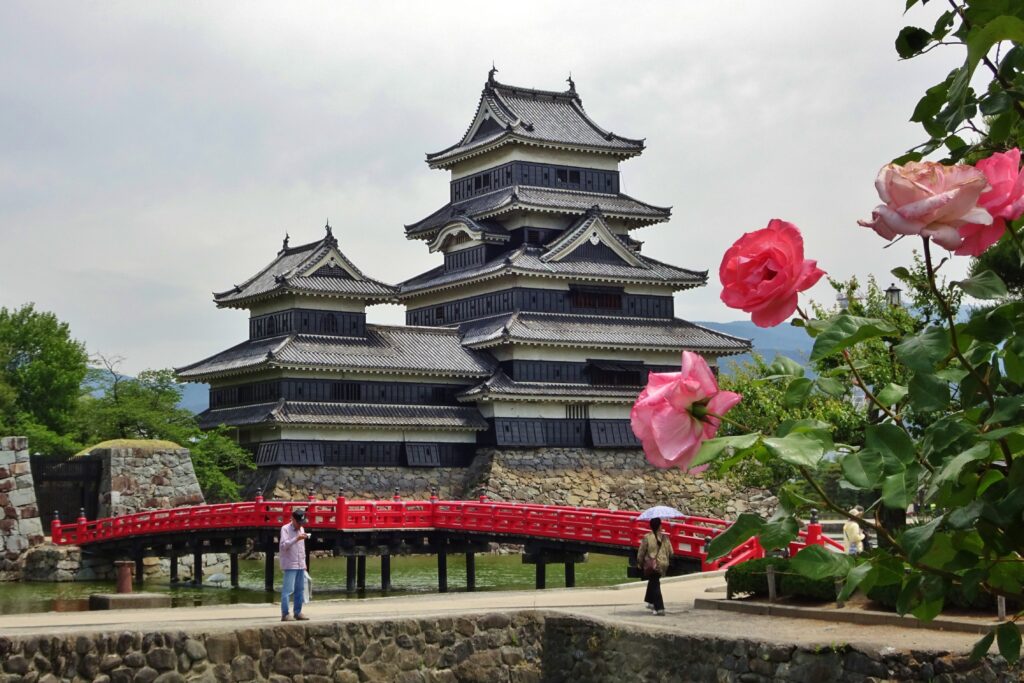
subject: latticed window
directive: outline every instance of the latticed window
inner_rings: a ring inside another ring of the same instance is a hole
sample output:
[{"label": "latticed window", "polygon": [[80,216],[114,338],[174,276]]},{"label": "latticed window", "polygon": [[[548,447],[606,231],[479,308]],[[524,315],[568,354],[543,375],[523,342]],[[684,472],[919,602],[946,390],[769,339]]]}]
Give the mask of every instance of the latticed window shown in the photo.
[{"label": "latticed window", "polygon": [[587,419],[589,415],[589,406],[586,404],[565,405],[566,419],[576,420]]},{"label": "latticed window", "polygon": [[595,289],[573,288],[570,292],[570,300],[572,307],[577,308],[615,310],[621,309],[622,305],[622,292]]}]

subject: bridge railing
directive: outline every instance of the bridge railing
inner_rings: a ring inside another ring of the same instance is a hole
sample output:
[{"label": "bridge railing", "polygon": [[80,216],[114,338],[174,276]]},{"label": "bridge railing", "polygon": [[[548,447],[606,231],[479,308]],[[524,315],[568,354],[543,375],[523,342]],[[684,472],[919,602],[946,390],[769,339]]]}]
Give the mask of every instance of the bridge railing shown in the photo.
[{"label": "bridge railing", "polygon": [[[637,512],[629,511],[492,501],[482,498],[470,501],[400,500],[397,496],[392,500],[350,500],[340,497],[333,501],[265,501],[259,496],[255,501],[157,510],[91,521],[81,517],[73,524],[62,524],[56,519],[50,527],[53,543],[82,545],[113,540],[178,532],[236,528],[279,528],[290,520],[295,509],[306,509],[306,528],[340,530],[397,530],[406,529],[480,532],[635,548],[650,528],[647,522],[637,520]],[[665,521],[664,527],[676,555],[701,560],[703,570],[725,568],[766,555],[757,538],[751,538],[725,556],[710,563],[706,561],[706,544],[730,526],[727,521],[706,517],[689,516]],[[820,525],[814,520],[789,547],[791,554],[813,543],[842,550],[841,545],[822,535]]]}]

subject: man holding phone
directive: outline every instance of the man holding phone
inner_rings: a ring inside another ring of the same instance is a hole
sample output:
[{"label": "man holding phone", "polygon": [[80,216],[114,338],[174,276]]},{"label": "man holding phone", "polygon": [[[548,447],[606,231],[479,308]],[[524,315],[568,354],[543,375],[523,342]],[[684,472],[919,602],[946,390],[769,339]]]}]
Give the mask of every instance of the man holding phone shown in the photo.
[{"label": "man holding phone", "polygon": [[282,596],[281,601],[282,621],[293,620],[289,613],[289,598],[294,592],[294,619],[300,621],[309,620],[302,612],[304,597],[304,576],[306,568],[305,540],[311,536],[302,527],[305,520],[305,510],[300,508],[293,511],[292,520],[280,529],[279,555],[283,575]]}]

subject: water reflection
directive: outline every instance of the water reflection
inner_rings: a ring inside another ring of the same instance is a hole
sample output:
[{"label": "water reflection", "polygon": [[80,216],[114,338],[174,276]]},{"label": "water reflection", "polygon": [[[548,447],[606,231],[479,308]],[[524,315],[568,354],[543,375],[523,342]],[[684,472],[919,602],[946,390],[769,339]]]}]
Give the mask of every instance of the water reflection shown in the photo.
[{"label": "water reflection", "polygon": [[[314,599],[356,599],[386,595],[404,595],[437,592],[436,558],[432,556],[393,556],[391,571],[392,590],[381,592],[380,558],[366,558],[366,591],[346,593],[346,558],[314,558],[310,566],[314,584]],[[85,582],[81,583],[0,583],[0,614],[9,614],[50,611],[83,611],[88,609],[88,596],[92,593],[116,591],[114,582]],[[275,603],[280,599],[277,593],[268,593],[263,590],[263,562],[243,559],[239,564],[239,588],[235,589],[223,585],[195,587],[187,582],[172,586],[164,579],[149,581],[140,589],[149,592],[170,592],[173,607],[247,603]],[[535,566],[523,564],[520,555],[478,555],[476,559],[477,590],[534,590]],[[580,587],[617,584],[625,581],[626,558],[591,554],[586,563],[576,565],[576,585]],[[465,558],[461,555],[451,555],[448,560],[448,592],[466,591]],[[547,587],[564,587],[563,564],[552,564],[547,567]],[[280,569],[275,573],[275,587],[281,587]]]}]

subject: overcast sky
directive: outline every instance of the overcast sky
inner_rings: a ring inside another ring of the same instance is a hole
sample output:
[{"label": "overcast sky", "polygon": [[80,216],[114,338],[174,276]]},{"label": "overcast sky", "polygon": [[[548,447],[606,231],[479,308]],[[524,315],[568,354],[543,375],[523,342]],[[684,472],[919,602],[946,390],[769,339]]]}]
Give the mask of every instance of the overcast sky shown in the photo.
[{"label": "overcast sky", "polygon": [[[835,277],[874,273],[887,285],[889,270],[910,255],[910,242],[883,251],[881,238],[855,224],[877,203],[872,181],[882,163],[922,140],[922,130],[906,121],[925,88],[940,80],[961,54],[937,52],[917,60],[898,62],[892,42],[906,20],[931,27],[932,7],[902,17],[903,0],[775,2],[587,2],[450,3],[4,2],[0,16],[0,307],[31,302],[67,321],[92,352],[125,357],[126,372],[190,363],[244,339],[246,313],[215,309],[210,293],[240,282],[270,261],[288,230],[293,244],[318,239],[328,216],[344,252],[366,273],[391,283],[406,279],[439,263],[422,242],[405,241],[402,228],[446,203],[448,173],[427,169],[423,155],[456,143],[470,121],[493,58],[503,83],[562,90],[570,69],[586,109],[599,124],[624,136],[647,138],[647,152],[621,165],[623,191],[649,203],[674,206],[672,222],[638,230],[646,253],[678,265],[713,271],[710,286],[677,297],[677,315],[698,321],[743,319],[720,303],[716,272],[722,253],[741,232],[762,228],[773,216],[790,220],[804,231],[808,256]],[[404,319],[400,307],[375,307],[370,320],[397,323]],[[812,291],[819,300],[835,300],[825,284]]]}]

